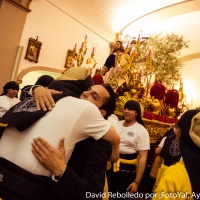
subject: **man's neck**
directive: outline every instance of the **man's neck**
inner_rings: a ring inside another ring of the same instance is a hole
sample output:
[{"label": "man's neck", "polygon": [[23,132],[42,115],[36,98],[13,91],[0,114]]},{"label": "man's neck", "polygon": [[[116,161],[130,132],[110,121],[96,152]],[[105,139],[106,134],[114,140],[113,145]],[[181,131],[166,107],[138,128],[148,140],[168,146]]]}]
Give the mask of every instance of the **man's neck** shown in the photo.
[{"label": "man's neck", "polygon": [[113,53],[119,54],[120,52],[121,54],[121,50],[114,50]]},{"label": "man's neck", "polygon": [[133,121],[124,121],[123,126],[125,127],[129,127],[135,124],[136,122],[136,120],[131,120]]},{"label": "man's neck", "polygon": [[121,52],[122,51],[118,50],[117,49],[116,54],[120,54]]}]

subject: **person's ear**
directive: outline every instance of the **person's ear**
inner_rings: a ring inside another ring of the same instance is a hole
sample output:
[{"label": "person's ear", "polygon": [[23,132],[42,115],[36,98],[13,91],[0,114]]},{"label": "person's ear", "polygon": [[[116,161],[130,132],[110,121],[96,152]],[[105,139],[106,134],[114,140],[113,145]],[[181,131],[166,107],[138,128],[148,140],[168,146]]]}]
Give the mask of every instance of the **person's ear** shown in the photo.
[{"label": "person's ear", "polygon": [[107,113],[105,110],[101,109],[99,109],[101,113],[102,116],[104,117]]}]

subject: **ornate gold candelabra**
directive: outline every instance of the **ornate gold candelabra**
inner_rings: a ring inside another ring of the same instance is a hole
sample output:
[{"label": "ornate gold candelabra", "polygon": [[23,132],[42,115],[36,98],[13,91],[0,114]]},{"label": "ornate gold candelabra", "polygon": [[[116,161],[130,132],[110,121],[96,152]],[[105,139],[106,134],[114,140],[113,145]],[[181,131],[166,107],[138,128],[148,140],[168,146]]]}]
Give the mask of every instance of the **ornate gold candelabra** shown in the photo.
[{"label": "ornate gold candelabra", "polygon": [[95,46],[93,46],[92,53],[91,52],[91,57],[86,60],[86,65],[89,65],[89,69],[91,70],[95,68],[97,63],[95,59],[94,58]]},{"label": "ornate gold candelabra", "polygon": [[[86,43],[87,45],[87,38],[88,36],[87,33],[83,41],[82,42],[80,49],[79,49],[77,54],[76,50],[77,46],[77,40],[76,42],[73,50],[68,50],[66,59],[65,64],[65,68],[68,68],[76,66],[81,67],[82,64],[84,60],[85,55],[87,52],[87,48]],[[86,60],[86,64],[90,70],[94,69],[95,68],[97,63],[94,57],[95,47],[95,45],[94,45],[92,50],[91,57]]]},{"label": "ornate gold candelabra", "polygon": [[77,56],[77,66],[81,66],[83,62],[85,54],[87,53],[87,49],[86,45],[87,41],[87,33],[84,40],[82,43],[81,48],[80,48],[78,53]]}]

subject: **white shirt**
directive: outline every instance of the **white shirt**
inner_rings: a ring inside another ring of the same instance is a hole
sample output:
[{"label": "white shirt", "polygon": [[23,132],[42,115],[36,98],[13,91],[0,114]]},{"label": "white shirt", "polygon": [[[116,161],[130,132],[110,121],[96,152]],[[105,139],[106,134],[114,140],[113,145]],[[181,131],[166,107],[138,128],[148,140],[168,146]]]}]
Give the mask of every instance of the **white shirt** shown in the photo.
[{"label": "white shirt", "polygon": [[162,148],[163,148],[165,141],[167,137],[164,137],[161,141],[158,146]]},{"label": "white shirt", "polygon": [[104,119],[101,115],[100,111],[95,105],[88,101],[72,97],[66,97],[59,100],[54,108],[41,118],[29,128],[22,132],[18,132],[14,127],[10,127],[6,128],[0,141],[0,156],[5,158],[18,165],[26,170],[35,174],[42,175],[51,176],[50,172],[43,167],[35,157],[31,151],[32,147],[31,144],[34,138],[40,136],[56,148],[58,148],[60,139],[64,137],[65,139],[65,147],[66,163],[70,157],[74,147],[77,142],[87,138],[91,136],[92,137],[97,140],[101,138],[104,134],[108,132],[110,126],[109,122]]},{"label": "white shirt", "polygon": [[0,118],[2,118],[2,117],[11,107],[20,102],[20,100],[18,98],[14,97],[15,98],[10,98],[6,95],[2,95],[4,96],[0,96]]},{"label": "white shirt", "polygon": [[137,122],[131,126],[129,127],[125,127],[123,126],[124,120],[118,122],[118,127],[120,138],[120,153],[123,154],[133,154],[139,152],[137,151],[145,150],[149,150],[150,148],[150,141],[148,132],[146,128]]}]

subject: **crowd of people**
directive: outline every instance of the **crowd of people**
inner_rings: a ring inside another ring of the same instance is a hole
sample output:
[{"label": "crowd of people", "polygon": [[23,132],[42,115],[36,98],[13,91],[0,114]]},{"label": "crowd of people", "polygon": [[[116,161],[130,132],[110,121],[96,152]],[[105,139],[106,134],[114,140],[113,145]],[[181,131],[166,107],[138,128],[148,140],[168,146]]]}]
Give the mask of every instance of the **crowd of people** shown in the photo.
[{"label": "crowd of people", "polygon": [[[140,103],[135,100],[128,100],[123,106],[123,121],[114,114],[117,96],[111,85],[104,83],[100,76],[93,78],[87,68],[74,67],[69,69],[57,79],[45,75],[39,78],[35,84],[23,88],[21,98],[16,98],[20,87],[16,82],[12,81],[5,84],[0,100],[0,114],[1,122],[9,125],[1,132],[0,147],[0,200],[73,200],[96,199],[153,199],[198,199],[200,192],[200,158],[200,140],[199,136],[200,126],[200,110],[189,110],[184,113],[174,127],[159,143],[155,151],[155,155],[163,157],[163,162],[161,166],[152,192],[147,195],[142,189],[142,183],[147,163],[148,152],[150,148],[150,140],[148,132],[142,119],[142,109]],[[117,53],[123,51],[121,43],[117,41],[113,52],[106,61],[104,69],[106,73],[110,68],[115,67],[115,61]]]}]

